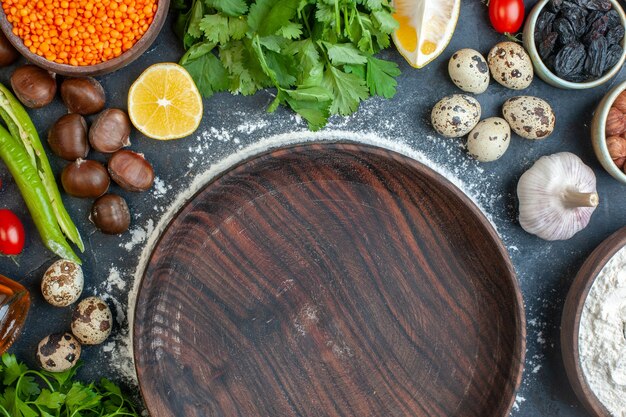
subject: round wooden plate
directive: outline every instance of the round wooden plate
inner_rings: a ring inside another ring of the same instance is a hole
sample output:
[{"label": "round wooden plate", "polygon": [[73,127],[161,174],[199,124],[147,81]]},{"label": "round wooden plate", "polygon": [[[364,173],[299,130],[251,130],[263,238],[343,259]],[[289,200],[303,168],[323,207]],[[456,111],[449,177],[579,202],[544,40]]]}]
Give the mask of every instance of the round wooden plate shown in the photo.
[{"label": "round wooden plate", "polygon": [[508,416],[521,378],[525,345],[525,320],[521,296],[510,260],[494,229],[478,209],[460,190],[436,173],[412,159],[387,150],[356,144],[318,144],[295,146],[267,153],[242,163],[209,184],[186,205],[167,228],[149,260],[138,296],[134,325],[134,353],[142,394],[152,417],[292,417]]},{"label": "round wooden plate", "polygon": [[609,260],[622,248],[626,245],[626,226],[617,231],[598,246],[586,260],[576,276],[568,293],[564,307],[561,326],[561,346],[564,364],[571,385],[580,401],[591,414],[596,417],[611,417],[610,413],[602,404],[590,388],[583,371],[580,360],[579,341],[579,335],[580,323],[586,299],[596,278]]}]

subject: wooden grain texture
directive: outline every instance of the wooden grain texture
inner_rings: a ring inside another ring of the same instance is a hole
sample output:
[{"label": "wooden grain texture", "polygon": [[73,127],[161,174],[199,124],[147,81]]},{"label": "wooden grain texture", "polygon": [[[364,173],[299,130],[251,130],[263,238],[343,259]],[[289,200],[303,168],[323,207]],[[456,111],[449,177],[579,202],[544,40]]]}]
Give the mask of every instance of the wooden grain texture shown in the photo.
[{"label": "wooden grain texture", "polygon": [[452,184],[418,162],[394,152],[357,144],[317,144],[291,147],[267,153],[243,163],[212,182],[192,199],[168,226],[149,261],[138,296],[134,324],[134,351],[141,390],[152,417],[295,417],[508,416],[522,373],[525,344],[525,321],[521,296],[509,258],[495,231],[473,203]]},{"label": "wooden grain texture", "polygon": [[617,251],[626,246],[626,226],[617,231],[598,246],[587,259],[574,279],[567,296],[562,316],[561,335],[561,346],[564,364],[568,378],[578,398],[589,412],[595,417],[611,417],[610,413],[599,401],[589,386],[584,375],[580,361],[579,342],[579,331],[581,318],[585,302],[595,279],[609,260],[614,256]]},{"label": "wooden grain texture", "polygon": [[153,43],[163,27],[169,11],[170,0],[158,0],[158,9],[149,28],[139,40],[128,50],[119,56],[104,62],[95,65],[83,66],[76,66],[65,64],[56,63],[32,52],[24,44],[23,39],[16,35],[12,32],[13,26],[8,20],[2,7],[0,7],[0,28],[11,43],[27,60],[36,65],[49,71],[60,75],[77,77],[84,76],[97,76],[110,73],[124,67],[139,58]]}]

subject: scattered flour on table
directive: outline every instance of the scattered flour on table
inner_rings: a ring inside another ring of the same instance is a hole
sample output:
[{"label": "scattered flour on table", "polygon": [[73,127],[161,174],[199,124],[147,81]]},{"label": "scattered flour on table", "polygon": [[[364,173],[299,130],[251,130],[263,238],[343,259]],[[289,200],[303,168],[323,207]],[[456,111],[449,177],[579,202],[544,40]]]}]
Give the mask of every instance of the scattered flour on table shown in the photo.
[{"label": "scattered flour on table", "polygon": [[[413,146],[401,135],[405,121],[399,116],[387,116],[380,118],[375,105],[363,105],[366,121],[359,121],[353,116],[339,119],[326,130],[318,133],[311,133],[296,115],[292,115],[283,128],[288,130],[298,123],[300,131],[276,135],[276,124],[262,117],[256,119],[248,117],[245,122],[233,129],[217,126],[209,128],[188,139],[188,159],[179,161],[188,169],[186,173],[176,178],[158,178],[152,191],[147,197],[149,204],[145,207],[153,207],[152,212],[146,211],[139,220],[135,215],[136,224],[118,246],[139,259],[135,271],[118,271],[112,267],[110,273],[110,281],[100,288],[100,294],[105,298],[111,288],[117,296],[107,296],[115,309],[118,331],[103,347],[104,358],[130,384],[137,384],[132,351],[132,321],[139,284],[150,255],[161,233],[181,207],[201,188],[230,167],[253,156],[284,146],[309,142],[331,142],[340,140],[374,145],[392,150],[417,160],[441,174],[458,187],[479,207],[496,228],[492,214],[506,217],[506,210],[495,209],[496,205],[502,205],[509,196],[496,193],[496,188],[489,179],[494,175],[485,171],[467,156],[461,141],[452,141],[429,135],[419,139]],[[131,288],[118,292],[118,276]],[[516,408],[524,401],[523,397],[518,397]],[[341,130],[349,127],[351,131]],[[394,137],[384,136],[382,132]],[[371,122],[378,118],[380,122]]]},{"label": "scattered flour on table", "polygon": [[518,394],[516,397],[512,407],[513,411],[519,411],[520,407],[521,404],[526,401],[526,398]]},{"label": "scattered flour on table", "polygon": [[579,346],[582,368],[586,379],[591,389],[600,401],[614,417],[626,417],[626,246],[617,252],[606,264],[596,278],[586,299],[581,318],[579,333]]},{"label": "scattered flour on table", "polygon": [[148,237],[152,236],[154,229],[154,222],[152,219],[148,219],[144,227],[138,226],[133,227],[129,231],[131,238],[130,240],[124,243],[120,243],[119,247],[122,247],[128,251],[130,251],[136,246],[141,244],[145,242]]}]

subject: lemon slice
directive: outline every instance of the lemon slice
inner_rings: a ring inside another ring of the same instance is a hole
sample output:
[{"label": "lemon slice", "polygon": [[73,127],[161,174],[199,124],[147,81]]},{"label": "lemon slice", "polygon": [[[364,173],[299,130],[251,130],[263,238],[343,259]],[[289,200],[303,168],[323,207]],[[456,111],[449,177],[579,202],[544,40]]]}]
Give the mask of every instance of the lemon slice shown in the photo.
[{"label": "lemon slice", "polygon": [[203,113],[203,106],[201,96],[191,76],[182,66],[174,63],[158,63],[147,68],[131,86],[128,97],[128,111],[131,122],[144,135],[154,139],[163,140],[177,139],[188,136],[197,129],[201,121]]},{"label": "lemon slice", "polygon": [[399,22],[399,28],[391,35],[398,50],[411,66],[418,68],[422,68],[439,56],[447,46],[455,30],[459,15],[461,0],[392,0],[395,8],[394,18]]}]

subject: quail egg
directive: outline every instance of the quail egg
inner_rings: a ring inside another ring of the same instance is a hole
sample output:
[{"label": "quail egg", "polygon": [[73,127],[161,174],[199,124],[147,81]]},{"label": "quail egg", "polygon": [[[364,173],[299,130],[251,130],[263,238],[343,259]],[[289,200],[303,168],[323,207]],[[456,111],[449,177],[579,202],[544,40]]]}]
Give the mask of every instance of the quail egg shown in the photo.
[{"label": "quail egg", "polygon": [[71,333],[55,333],[46,337],[39,343],[36,356],[42,368],[51,372],[63,372],[73,367],[77,362],[81,354],[81,346]]},{"label": "quail egg", "polygon": [[543,139],[549,136],[553,132],[555,125],[555,115],[550,105],[545,101],[539,98],[530,96],[518,96],[510,99],[505,102],[502,109],[503,115],[514,132],[520,136],[527,139]]},{"label": "quail egg", "polygon": [[511,131],[509,125],[506,120],[498,117],[492,117],[480,121],[474,129],[470,133],[468,138],[467,147],[469,154],[474,158],[481,162],[488,162],[497,160],[505,153],[509,146],[510,142]]},{"label": "quail egg", "polygon": [[462,90],[471,93],[480,94],[486,91],[489,85],[490,76],[488,66],[484,57],[478,52],[472,49],[461,49],[453,54],[449,62],[448,69],[450,77],[454,84]]},{"label": "quail egg", "polygon": [[462,137],[472,130],[476,125],[480,119],[481,109],[479,102],[471,96],[460,94],[446,97],[439,101],[432,110],[431,115],[432,124],[436,131],[440,134],[447,137]]},{"label": "quail egg", "polygon": [[492,75],[497,82],[506,87],[515,90],[521,90],[527,88],[532,83],[534,75],[533,66],[530,58],[522,46],[516,43],[508,41],[499,43],[493,47],[488,56],[489,67]]},{"label": "quail egg", "polygon": [[72,316],[71,327],[72,332],[82,344],[91,345],[100,344],[110,335],[112,327],[112,314],[107,304],[101,299],[97,297],[90,297],[81,301],[77,306]]},{"label": "quail egg", "polygon": [[44,299],[53,306],[64,307],[74,303],[80,296],[82,292],[84,283],[84,276],[81,266],[74,262],[67,260],[58,260],[51,265],[44,274],[41,284],[41,289]]}]

